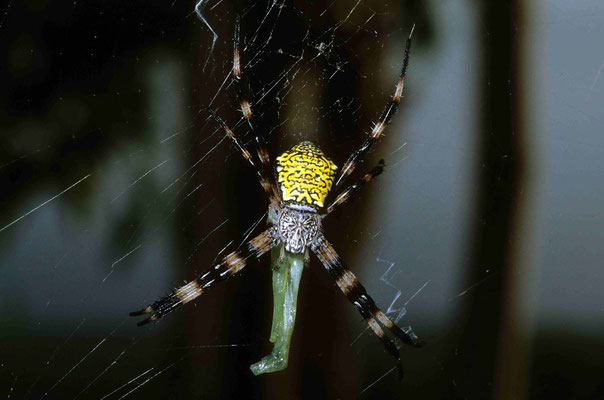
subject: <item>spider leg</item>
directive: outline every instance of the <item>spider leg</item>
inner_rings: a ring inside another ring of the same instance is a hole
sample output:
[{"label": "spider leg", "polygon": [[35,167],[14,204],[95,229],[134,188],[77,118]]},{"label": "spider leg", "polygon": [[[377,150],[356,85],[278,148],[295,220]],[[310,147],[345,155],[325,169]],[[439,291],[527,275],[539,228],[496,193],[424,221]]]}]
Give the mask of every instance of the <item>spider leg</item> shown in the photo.
[{"label": "spider leg", "polygon": [[381,159],[377,166],[373,168],[370,172],[353,184],[349,186],[340,193],[329,205],[326,209],[325,214],[326,216],[330,213],[338,206],[346,201],[355,193],[367,183],[374,178],[382,173],[384,165],[384,161],[385,160]]},{"label": "spider leg", "polygon": [[259,257],[278,244],[277,234],[274,228],[270,228],[247,242],[244,248],[234,251],[224,257],[221,261],[198,276],[197,278],[178,288],[173,290],[172,293],[156,301],[147,307],[135,312],[131,312],[129,316],[137,316],[147,314],[152,314],[147,318],[137,323],[139,327],[151,322],[158,320],[162,318],[179,307],[191,301],[211,289],[214,284],[225,280],[232,276],[244,268],[252,257]]},{"label": "spider leg", "polygon": [[415,340],[396,325],[378,308],[375,302],[368,294],[366,290],[351,271],[344,266],[336,252],[328,241],[321,235],[312,247],[313,251],[328,271],[340,289],[359,311],[369,326],[382,342],[388,352],[396,361],[400,376],[402,379],[403,372],[400,358],[398,350],[394,343],[385,333],[380,324],[384,326],[405,343],[415,347],[421,347],[423,342]]},{"label": "spider leg", "polygon": [[254,169],[258,177],[259,181],[269,198],[271,204],[277,211],[279,208],[279,201],[275,194],[276,188],[272,182],[260,167],[258,168],[251,155],[239,139],[223,120],[218,116],[212,108],[208,107],[207,109],[218,124],[222,127],[226,134],[240,151],[243,156],[251,165]]},{"label": "spider leg", "polygon": [[271,171],[270,158],[267,148],[266,138],[254,130],[252,106],[250,100],[252,96],[250,87],[248,82],[243,79],[241,63],[242,57],[242,53],[239,48],[240,46],[240,18],[237,14],[233,45],[233,70],[232,68],[233,77],[237,83],[240,108],[243,117],[248,124],[250,133],[254,136],[256,143],[256,151],[261,164],[259,173],[267,184],[269,197],[273,206],[278,209],[279,192],[269,172]]},{"label": "spider leg", "polygon": [[388,102],[376,124],[374,126],[369,137],[365,139],[361,147],[351,154],[341,170],[339,175],[335,182],[335,187],[339,186],[347,176],[353,172],[359,162],[363,161],[365,156],[373,147],[382,135],[382,133],[393,117],[398,109],[399,103],[403,93],[405,77],[409,61],[409,57],[411,44],[411,40],[414,28],[413,27],[406,43],[403,62],[400,76],[392,99]]}]

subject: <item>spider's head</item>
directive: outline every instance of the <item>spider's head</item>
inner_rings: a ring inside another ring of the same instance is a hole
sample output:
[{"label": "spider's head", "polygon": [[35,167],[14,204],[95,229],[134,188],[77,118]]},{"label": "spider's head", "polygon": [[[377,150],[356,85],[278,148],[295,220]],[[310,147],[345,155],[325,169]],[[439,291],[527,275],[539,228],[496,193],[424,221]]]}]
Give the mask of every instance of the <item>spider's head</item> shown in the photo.
[{"label": "spider's head", "polygon": [[276,159],[276,169],[282,200],[288,201],[315,209],[324,206],[324,200],[331,188],[334,176],[338,167],[329,159],[324,154],[318,147],[311,142],[305,141],[291,148]]},{"label": "spider's head", "polygon": [[314,243],[316,238],[320,231],[320,217],[314,212],[301,211],[287,207],[284,207],[279,215],[278,230],[281,242],[284,244],[286,251],[295,254],[299,254],[304,253],[306,249]]}]

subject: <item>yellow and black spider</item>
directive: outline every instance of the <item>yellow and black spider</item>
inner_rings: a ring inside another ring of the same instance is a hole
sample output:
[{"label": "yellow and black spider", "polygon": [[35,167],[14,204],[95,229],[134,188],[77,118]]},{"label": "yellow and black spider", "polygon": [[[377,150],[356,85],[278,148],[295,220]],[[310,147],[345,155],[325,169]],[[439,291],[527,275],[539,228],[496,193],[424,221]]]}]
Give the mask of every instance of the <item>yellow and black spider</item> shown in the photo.
[{"label": "yellow and black spider", "polygon": [[[397,362],[401,378],[402,370],[398,349],[382,328],[381,324],[408,345],[418,347],[424,344],[405,332],[391,321],[379,308],[353,273],[347,269],[332,246],[323,235],[321,227],[322,220],[366,183],[382,172],[384,164],[383,160],[372,170],[354,183],[344,189],[325,207],[324,202],[333,185],[337,170],[336,165],[313,143],[306,141],[299,144],[277,157],[275,170],[276,183],[270,172],[270,158],[262,135],[255,134],[252,122],[252,108],[243,89],[239,47],[239,26],[237,22],[234,37],[233,75],[239,86],[239,99],[242,114],[256,140],[258,160],[254,158],[224,121],[209,108],[211,114],[256,172],[260,183],[270,199],[269,222],[275,223],[266,230],[226,256],[218,263],[193,280],[140,311],[132,312],[131,316],[151,314],[148,318],[138,323],[139,326],[158,320],[182,305],[190,302],[209,290],[217,283],[223,281],[241,271],[252,257],[259,257],[279,245],[282,258],[287,254],[297,256],[304,255],[304,262],[308,261],[310,249],[319,259],[340,289],[359,311],[375,334],[379,337],[388,352]],[[412,30],[406,42],[401,73],[392,98],[388,103],[369,136],[357,150],[351,154],[335,180],[335,188],[339,187],[376,143],[396,112],[402,96],[411,43]]]}]

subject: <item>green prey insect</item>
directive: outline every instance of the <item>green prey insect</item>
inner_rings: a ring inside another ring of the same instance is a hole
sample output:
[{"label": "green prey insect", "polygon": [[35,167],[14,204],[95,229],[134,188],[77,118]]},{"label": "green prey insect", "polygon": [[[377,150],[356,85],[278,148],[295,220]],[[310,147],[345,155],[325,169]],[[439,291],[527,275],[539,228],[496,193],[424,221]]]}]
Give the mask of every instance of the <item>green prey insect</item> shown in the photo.
[{"label": "green prey insect", "polygon": [[230,128],[212,109],[208,109],[213,117],[245,158],[256,171],[259,181],[270,201],[268,219],[269,228],[224,257],[216,264],[188,283],[143,309],[129,314],[133,316],[150,315],[137,325],[142,325],[158,320],[181,306],[190,302],[209,290],[217,283],[225,280],[241,271],[252,258],[258,258],[270,250],[273,269],[273,321],[270,338],[274,345],[272,352],[250,367],[255,375],[278,371],[287,367],[289,350],[296,314],[296,306],[299,284],[304,266],[308,264],[311,251],[315,254],[331,276],[337,286],[359,311],[371,329],[382,342],[389,354],[396,360],[400,377],[403,372],[398,350],[395,344],[385,333],[383,326],[406,344],[417,347],[424,344],[412,333],[407,333],[391,321],[379,308],[353,273],[347,269],[332,246],[323,235],[321,225],[324,218],[383,170],[383,159],[376,167],[352,184],[344,189],[325,207],[325,200],[333,186],[337,188],[341,186],[376,143],[396,112],[402,96],[411,43],[411,33],[406,43],[402,70],[393,95],[371,132],[359,148],[351,154],[338,175],[336,165],[312,142],[302,142],[276,158],[276,182],[271,172],[270,159],[263,136],[256,134],[252,122],[252,108],[247,95],[249,88],[242,81],[239,46],[239,25],[237,21],[234,38],[233,77],[238,84],[241,112],[256,140],[257,160],[253,157]]}]

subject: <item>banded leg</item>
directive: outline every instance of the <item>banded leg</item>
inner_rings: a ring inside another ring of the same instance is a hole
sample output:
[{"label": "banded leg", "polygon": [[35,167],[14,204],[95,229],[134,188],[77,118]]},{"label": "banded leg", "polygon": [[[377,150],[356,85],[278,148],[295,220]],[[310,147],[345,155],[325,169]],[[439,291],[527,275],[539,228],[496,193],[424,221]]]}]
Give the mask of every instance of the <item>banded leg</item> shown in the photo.
[{"label": "banded leg", "polygon": [[330,213],[338,206],[346,201],[355,193],[367,183],[374,178],[382,173],[384,165],[384,160],[382,159],[378,164],[378,166],[374,167],[370,172],[353,184],[349,186],[340,193],[336,198],[327,208],[325,214],[326,216]]},{"label": "banded leg", "polygon": [[251,165],[254,169],[261,185],[267,194],[272,205],[277,211],[279,208],[279,203],[278,198],[274,195],[276,188],[272,182],[264,172],[263,174],[263,170],[257,166],[251,155],[240,140],[226,124],[215,112],[212,108],[208,107],[208,110],[217,123],[222,127],[226,134],[240,151],[243,156]]},{"label": "banded leg", "polygon": [[361,147],[351,154],[341,170],[339,175],[335,182],[335,187],[337,187],[342,183],[344,179],[352,173],[358,163],[363,161],[365,156],[373,147],[382,135],[382,133],[397,111],[403,93],[405,77],[408,65],[411,44],[411,40],[414,28],[414,26],[406,42],[404,57],[401,73],[392,99],[387,104],[376,124],[374,126],[369,137],[365,139]]},{"label": "banded leg", "polygon": [[242,55],[240,51],[240,18],[238,14],[236,22],[233,45],[233,70],[232,68],[233,77],[237,82],[238,97],[243,118],[247,121],[250,132],[255,138],[258,157],[260,161],[260,175],[270,190],[267,192],[273,206],[278,210],[279,193],[276,185],[271,177],[270,157],[267,148],[266,140],[264,136],[255,132],[252,120],[253,116],[252,108],[250,100],[251,96],[251,91],[249,87],[249,83],[245,81],[242,76],[242,69],[241,65]]},{"label": "banded leg", "polygon": [[245,248],[231,252],[218,263],[203,273],[196,279],[172,291],[172,293],[156,301],[147,307],[141,310],[130,313],[130,316],[137,316],[147,314],[152,314],[147,318],[137,323],[138,326],[142,326],[150,322],[158,320],[162,318],[179,307],[193,300],[210,289],[215,284],[225,280],[232,276],[244,268],[252,256],[259,257],[278,244],[277,236],[275,228],[270,228],[247,242]]},{"label": "banded leg", "polygon": [[396,361],[400,376],[402,379],[403,372],[400,358],[398,350],[393,342],[385,333],[380,324],[384,326],[405,343],[415,347],[421,347],[423,342],[415,340],[390,320],[379,308],[353,273],[345,267],[330,243],[322,236],[317,239],[312,249],[324,266],[328,271],[340,289],[355,306],[361,314],[375,334],[379,337],[388,352]]}]

